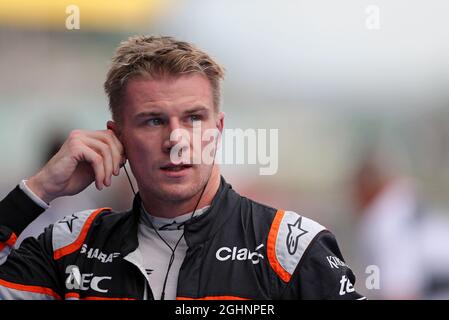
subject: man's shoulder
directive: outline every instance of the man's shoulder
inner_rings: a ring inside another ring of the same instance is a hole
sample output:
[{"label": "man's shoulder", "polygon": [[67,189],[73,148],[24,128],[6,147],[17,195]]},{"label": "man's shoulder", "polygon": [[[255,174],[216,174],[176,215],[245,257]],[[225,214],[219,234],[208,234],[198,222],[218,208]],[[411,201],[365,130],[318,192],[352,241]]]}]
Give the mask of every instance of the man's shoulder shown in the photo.
[{"label": "man's shoulder", "polygon": [[307,251],[311,246],[318,234],[327,229],[317,222],[298,213],[293,211],[278,209],[271,224],[267,240],[267,253],[270,264],[273,269],[283,281],[288,282],[297,267],[302,260]]},{"label": "man's shoulder", "polygon": [[291,210],[279,209],[266,205],[250,199],[246,198],[247,204],[251,210],[243,210],[252,217],[252,222],[257,221],[258,228],[263,229],[266,239],[268,261],[273,269],[284,282],[289,282],[295,270],[312,246],[323,232],[328,232],[327,228],[314,220],[300,213]]},{"label": "man's shoulder", "polygon": [[52,237],[52,245],[54,253],[54,258],[57,260],[79,249],[86,240],[89,234],[93,232],[92,230],[95,229],[96,235],[105,233],[107,229],[112,229],[123,220],[122,219],[130,212],[115,212],[110,208],[104,208],[92,209],[76,212],[63,218],[55,223],[51,229]]},{"label": "man's shoulder", "polygon": [[275,227],[281,230],[285,229],[284,227],[292,224],[297,226],[298,225],[306,226],[310,231],[311,234],[316,234],[321,231],[327,229],[319,223],[312,219],[298,212],[281,208],[276,208],[271,206],[243,196],[242,197],[246,203],[246,210],[244,209],[243,211],[266,221],[270,224],[271,228]]}]

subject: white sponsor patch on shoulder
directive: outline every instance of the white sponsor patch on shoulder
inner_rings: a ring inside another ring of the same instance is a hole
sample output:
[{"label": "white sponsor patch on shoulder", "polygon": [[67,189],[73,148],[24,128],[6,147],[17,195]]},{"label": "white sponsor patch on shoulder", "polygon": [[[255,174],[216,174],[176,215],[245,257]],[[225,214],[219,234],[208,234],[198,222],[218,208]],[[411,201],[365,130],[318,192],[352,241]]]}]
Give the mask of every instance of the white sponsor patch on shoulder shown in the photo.
[{"label": "white sponsor patch on shoulder", "polygon": [[270,231],[269,240],[269,256],[271,252],[270,264],[278,275],[286,282],[290,281],[291,276],[300,262],[305,252],[317,234],[326,228],[311,219],[304,217],[292,211],[285,211],[280,210],[276,215]]},{"label": "white sponsor patch on shoulder", "polygon": [[58,259],[79,249],[82,245],[89,229],[93,221],[97,215],[108,208],[100,208],[102,209],[91,210],[87,210],[70,215],[59,221],[54,224],[52,232],[52,242],[54,253],[54,258]]}]

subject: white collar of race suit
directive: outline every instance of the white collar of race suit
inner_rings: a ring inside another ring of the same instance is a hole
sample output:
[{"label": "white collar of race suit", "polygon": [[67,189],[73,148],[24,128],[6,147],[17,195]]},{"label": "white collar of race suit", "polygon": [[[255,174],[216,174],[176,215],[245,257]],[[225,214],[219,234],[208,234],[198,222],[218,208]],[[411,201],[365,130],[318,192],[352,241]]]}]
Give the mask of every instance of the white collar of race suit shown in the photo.
[{"label": "white collar of race suit", "polygon": [[[159,230],[178,230],[183,229],[185,222],[189,220],[192,216],[193,211],[173,218],[166,218],[158,217],[154,216],[147,212],[141,203],[141,210],[140,221],[146,225],[153,228],[153,227]],[[201,215],[207,211],[211,206],[206,206],[196,210],[194,216],[197,217]]]}]

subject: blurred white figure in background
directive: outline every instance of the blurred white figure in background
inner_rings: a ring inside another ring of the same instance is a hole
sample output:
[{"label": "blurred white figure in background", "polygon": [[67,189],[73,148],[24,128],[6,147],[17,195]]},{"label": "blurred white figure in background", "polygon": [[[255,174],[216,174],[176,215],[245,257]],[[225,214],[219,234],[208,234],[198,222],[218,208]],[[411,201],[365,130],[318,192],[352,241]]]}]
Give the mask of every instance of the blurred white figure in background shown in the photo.
[{"label": "blurred white figure in background", "polygon": [[357,235],[357,254],[364,267],[375,265],[379,267],[380,274],[380,288],[369,292],[370,298],[379,299],[449,299],[449,217],[447,213],[443,214],[430,211],[423,206],[417,194],[413,180],[396,176],[374,157],[370,157],[363,161],[356,173],[354,181],[355,190],[354,194],[357,202],[359,215]]}]

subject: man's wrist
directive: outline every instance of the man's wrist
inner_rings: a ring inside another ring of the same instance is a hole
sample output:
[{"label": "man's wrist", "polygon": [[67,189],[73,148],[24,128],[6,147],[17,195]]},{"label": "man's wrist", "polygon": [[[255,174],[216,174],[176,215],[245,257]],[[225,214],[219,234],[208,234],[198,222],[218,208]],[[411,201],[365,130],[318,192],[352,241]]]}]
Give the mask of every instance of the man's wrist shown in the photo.
[{"label": "man's wrist", "polygon": [[23,180],[21,183],[20,188],[35,202],[42,207],[46,209],[49,207],[49,204],[54,198],[50,196],[46,193],[44,188],[42,184],[34,177],[33,177],[28,180]]}]

